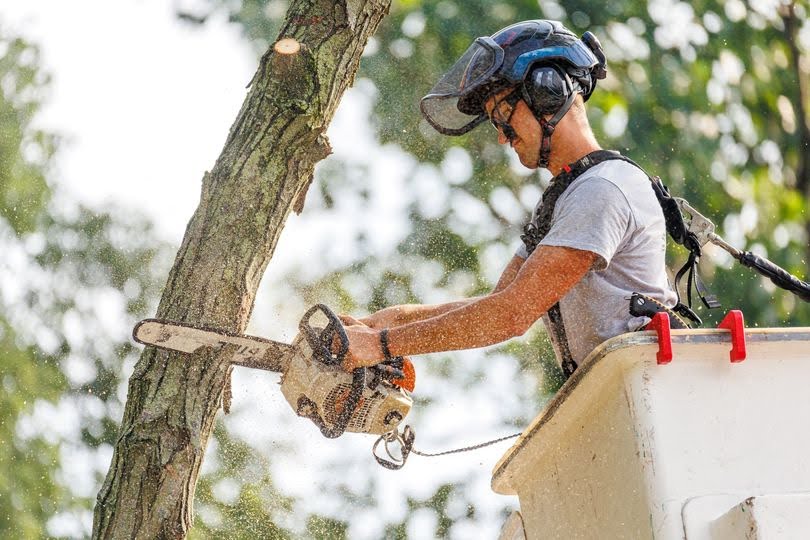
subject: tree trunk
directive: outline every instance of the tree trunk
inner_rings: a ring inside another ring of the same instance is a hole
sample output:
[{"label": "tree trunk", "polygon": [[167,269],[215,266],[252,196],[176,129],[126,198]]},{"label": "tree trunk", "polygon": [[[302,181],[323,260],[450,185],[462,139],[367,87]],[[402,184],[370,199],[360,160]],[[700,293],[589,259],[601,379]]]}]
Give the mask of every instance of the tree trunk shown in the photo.
[{"label": "tree trunk", "polygon": [[[251,313],[258,286],[291,209],[300,212],[315,164],[331,152],[324,133],[346,88],[352,83],[365,45],[390,7],[390,0],[293,0],[277,42],[263,55],[247,96],[213,170],[204,174],[199,205],[190,222],[161,299],[156,316],[243,332]],[[190,357],[146,347],[130,379],[126,407],[109,472],[98,495],[94,518],[93,538],[184,538],[192,522],[192,506],[196,483],[209,436],[229,380],[228,355],[203,353]]]}]

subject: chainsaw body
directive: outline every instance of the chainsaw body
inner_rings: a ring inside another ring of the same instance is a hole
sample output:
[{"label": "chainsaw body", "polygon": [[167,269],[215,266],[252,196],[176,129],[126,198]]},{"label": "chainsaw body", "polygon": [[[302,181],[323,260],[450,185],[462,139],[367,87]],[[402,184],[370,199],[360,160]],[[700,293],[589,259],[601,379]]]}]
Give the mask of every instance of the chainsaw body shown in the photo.
[{"label": "chainsaw body", "polygon": [[228,355],[232,364],[282,373],[281,392],[297,415],[311,419],[326,437],[338,437],[345,431],[361,433],[382,434],[394,430],[410,411],[415,377],[413,366],[408,359],[396,358],[373,367],[356,369],[351,374],[341,367],[348,350],[348,339],[341,322],[328,307],[320,304],[309,309],[299,324],[299,333],[291,345],[258,337],[160,319],[147,319],[139,322],[133,330],[133,339],[143,344],[190,354],[206,348],[217,349]]},{"label": "chainsaw body", "polygon": [[317,425],[324,436],[331,438],[338,437],[345,431],[378,434],[386,433],[396,428],[410,410],[412,399],[403,387],[406,383],[404,373],[405,367],[403,358],[392,359],[392,363],[365,368],[357,368],[350,374],[341,367],[350,346],[342,323],[326,305],[318,304],[308,310],[299,323],[299,332],[290,349],[292,353],[283,375],[281,385],[282,392],[296,414],[310,419]]},{"label": "chainsaw body", "polygon": [[[386,379],[374,376],[373,370],[365,369],[361,380],[357,375],[346,372],[338,365],[328,365],[313,351],[303,332],[293,341],[288,366],[281,379],[281,391],[288,403],[298,415],[312,420],[327,437],[329,432],[347,431],[360,433],[383,434],[395,429],[408,413],[412,405],[412,399],[408,391]],[[361,388],[353,410],[345,424],[341,426],[341,415],[347,406],[351,407],[353,387],[360,383]]]}]

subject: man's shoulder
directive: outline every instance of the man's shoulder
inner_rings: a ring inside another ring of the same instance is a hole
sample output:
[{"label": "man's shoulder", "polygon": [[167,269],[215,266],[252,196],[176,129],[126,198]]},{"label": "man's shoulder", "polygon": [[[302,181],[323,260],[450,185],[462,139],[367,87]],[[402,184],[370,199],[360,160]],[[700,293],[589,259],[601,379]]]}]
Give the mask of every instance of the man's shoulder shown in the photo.
[{"label": "man's shoulder", "polygon": [[587,204],[597,211],[612,211],[628,212],[638,224],[657,220],[661,215],[661,211],[648,177],[644,171],[631,163],[618,159],[603,161],[584,172],[570,187],[570,197],[562,204],[567,205],[571,204],[576,205]]},{"label": "man's shoulder", "polygon": [[[600,163],[584,172],[571,187],[584,194],[590,192],[592,196],[607,196],[613,191],[614,197],[626,200],[631,206],[656,204],[655,196],[646,172],[633,164],[620,159],[612,159]],[[604,186],[610,185],[613,190]]]},{"label": "man's shoulder", "polygon": [[649,179],[646,173],[642,169],[631,163],[621,159],[611,159],[602,162],[592,167],[583,173],[582,178],[593,177],[599,177],[615,185],[623,191],[630,189],[634,189],[640,186],[649,184]]},{"label": "man's shoulder", "polygon": [[564,195],[567,195],[566,199],[581,201],[585,198],[592,203],[602,202],[607,203],[612,200],[630,202],[630,194],[638,189],[644,182],[649,183],[645,173],[631,164],[622,160],[607,160],[591,167],[582,173],[572,183]]}]

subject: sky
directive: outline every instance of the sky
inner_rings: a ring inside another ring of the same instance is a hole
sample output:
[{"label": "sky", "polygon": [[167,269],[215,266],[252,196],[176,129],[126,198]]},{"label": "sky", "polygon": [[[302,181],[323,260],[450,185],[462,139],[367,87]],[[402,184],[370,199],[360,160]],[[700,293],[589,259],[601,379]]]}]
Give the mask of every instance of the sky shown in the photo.
[{"label": "sky", "polygon": [[[173,18],[172,3],[153,0],[82,1],[34,0],[5,0],[0,11],[0,23],[6,31],[21,35],[40,45],[42,67],[52,75],[51,92],[37,125],[64,138],[52,180],[86,204],[100,209],[114,201],[125,210],[147,214],[164,240],[177,246],[198,202],[201,177],[214,164],[245,95],[258,60],[236,27],[216,17],[203,27],[189,27]],[[449,459],[411,458],[405,473],[382,470],[370,457],[372,437],[348,435],[337,441],[326,441],[311,424],[295,417],[276,388],[277,375],[237,369],[234,379],[234,414],[218,420],[259,449],[294,447],[294,453],[272,452],[272,476],[282,492],[301,497],[308,511],[342,511],[335,499],[318,491],[323,475],[352,455],[350,474],[374,488],[385,515],[361,515],[352,520],[351,538],[377,538],[382,520],[402,519],[405,496],[428,497],[440,483],[473,478],[471,496],[486,526],[459,526],[459,537],[495,537],[503,519],[497,512],[507,499],[516,507],[516,499],[495,495],[489,488],[490,472],[508,443]],[[381,256],[407,228],[399,217],[410,200],[402,194],[405,174],[415,163],[394,147],[379,147],[366,123],[375,90],[360,80],[345,96],[328,132],[336,158],[369,167],[369,174],[381,180],[374,184],[368,208],[356,200],[341,201],[338,216],[291,216],[261,287],[250,331],[276,339],[291,340],[295,322],[306,306],[286,301],[283,276],[293,268],[304,268],[313,249],[330,249],[336,258],[343,256],[341,238],[351,238],[358,214],[379,225],[369,243]],[[428,378],[419,384],[424,395],[439,396],[430,419],[414,410],[409,418],[417,429],[417,447],[429,452],[471,444],[503,435],[499,415],[526,416],[526,404],[532,403],[533,381],[523,380],[513,360],[493,358],[479,367],[489,384],[483,395],[470,396],[458,387],[446,388],[440,380]],[[413,537],[424,537],[434,524],[430,513],[418,513],[408,528]],[[78,465],[72,476],[79,479],[88,466],[105,470],[110,457],[100,456],[101,463]],[[416,171],[424,177],[424,190],[438,189],[431,171]],[[444,165],[469,175],[463,157]],[[64,520],[52,526],[68,532],[77,525]],[[482,357],[471,354],[465,361],[480,362]],[[301,527],[295,515],[289,525]],[[498,402],[498,415],[489,405]],[[455,510],[462,517],[467,508]]]},{"label": "sky", "polygon": [[179,24],[172,18],[171,3],[152,1],[99,1],[64,2],[41,0],[6,0],[1,11],[6,29],[19,32],[40,45],[44,68],[52,75],[52,93],[39,118],[40,125],[63,135],[66,144],[58,156],[58,180],[86,203],[99,206],[111,199],[144,212],[159,224],[158,230],[166,240],[178,243],[198,200],[200,179],[216,158],[241,104],[254,69],[254,57],[246,42],[240,39],[236,28],[216,19],[201,29]]}]

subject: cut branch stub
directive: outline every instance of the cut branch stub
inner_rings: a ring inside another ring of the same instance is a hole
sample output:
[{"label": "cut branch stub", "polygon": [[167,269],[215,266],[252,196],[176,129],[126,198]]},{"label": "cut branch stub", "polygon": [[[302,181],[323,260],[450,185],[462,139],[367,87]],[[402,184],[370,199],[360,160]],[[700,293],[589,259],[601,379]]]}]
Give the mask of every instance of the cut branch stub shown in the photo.
[{"label": "cut branch stub", "polygon": [[278,40],[273,47],[274,50],[281,55],[290,55],[298,53],[301,47],[301,45],[297,40],[293,38],[288,37]]},{"label": "cut branch stub", "polygon": [[275,43],[271,49],[271,54],[265,56],[266,67],[270,72],[264,92],[265,97],[279,104],[279,109],[286,108],[290,105],[295,113],[316,114],[320,111],[312,110],[312,103],[316,96],[316,80],[313,73],[316,68],[314,60],[311,53],[307,47],[293,38],[284,38]]}]

